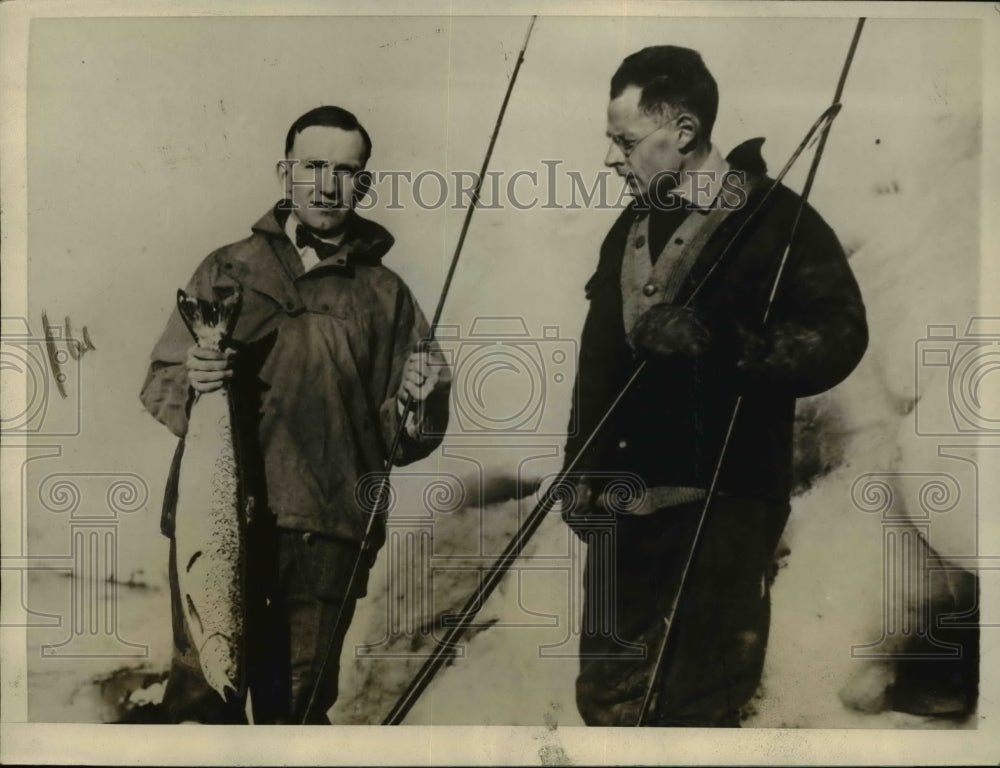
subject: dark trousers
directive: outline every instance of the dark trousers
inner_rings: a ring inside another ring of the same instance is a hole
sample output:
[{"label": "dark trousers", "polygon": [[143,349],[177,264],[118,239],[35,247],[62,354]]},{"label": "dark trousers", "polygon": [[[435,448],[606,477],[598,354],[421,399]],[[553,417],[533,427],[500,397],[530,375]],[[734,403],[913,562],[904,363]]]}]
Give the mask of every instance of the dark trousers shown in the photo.
[{"label": "dark trousers", "polygon": [[[356,543],[298,531],[272,529],[254,531],[248,536],[247,607],[245,672],[255,724],[327,724],[326,713],[337,698],[340,654],[358,597],[363,596],[367,580],[367,561],[363,563],[352,596],[346,593],[350,573],[359,549]],[[171,540],[169,570],[174,650],[162,707],[171,722],[190,721],[221,724],[246,724],[246,699],[227,704],[206,682],[200,670],[198,656],[184,617],[178,584],[174,541]],[[343,611],[339,632],[332,636],[339,612]],[[314,686],[317,690],[313,706],[306,711]],[[329,657],[321,675],[320,668],[329,647]]]},{"label": "dark trousers", "polygon": [[[789,511],[788,505],[718,496],[708,514],[673,622],[648,724],[664,726],[739,726],[739,710],[753,696],[761,676],[769,626],[768,568]],[[584,613],[580,648],[581,666],[577,682],[577,705],[587,725],[635,726],[665,630],[664,618],[675,596],[703,503],[697,502],[664,509],[647,516],[618,516],[608,531],[588,531]]]}]

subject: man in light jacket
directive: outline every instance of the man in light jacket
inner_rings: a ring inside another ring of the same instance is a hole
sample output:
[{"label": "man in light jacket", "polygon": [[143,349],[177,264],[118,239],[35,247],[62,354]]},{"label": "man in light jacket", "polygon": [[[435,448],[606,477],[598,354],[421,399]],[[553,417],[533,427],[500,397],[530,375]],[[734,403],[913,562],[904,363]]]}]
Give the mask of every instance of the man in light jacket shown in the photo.
[{"label": "man in light jacket", "polygon": [[[255,722],[326,723],[325,713],[337,698],[338,655],[358,597],[363,596],[374,554],[384,541],[384,518],[377,519],[356,588],[347,595],[348,581],[370,513],[356,487],[366,473],[381,471],[401,418],[403,400],[410,395],[415,405],[404,428],[395,463],[405,464],[428,455],[439,443],[448,419],[450,373],[437,348],[419,348],[430,330],[416,301],[402,279],[381,263],[394,241],[387,229],[358,215],[353,207],[364,191],[364,171],[373,147],[367,132],[350,111],[327,105],[304,114],[290,127],[278,173],[287,195],[253,225],[250,237],[212,252],[199,266],[186,289],[190,295],[212,301],[239,286],[244,296],[230,351],[217,354],[196,347],[176,310],[155,347],[141,398],[148,411],[181,439],[170,473],[161,527],[172,540],[177,480],[189,410],[196,392],[210,392],[230,381],[237,414],[236,429],[250,448],[241,457],[241,471],[254,505],[248,533],[249,643],[248,680]],[[164,701],[170,719],[228,723],[245,721],[244,702],[225,703],[205,682],[183,621],[172,545],[170,562],[175,651]],[[343,617],[336,637],[330,636],[343,605]],[[330,647],[330,662],[320,676],[323,656]],[[314,686],[317,690],[314,705],[306,711]]]}]

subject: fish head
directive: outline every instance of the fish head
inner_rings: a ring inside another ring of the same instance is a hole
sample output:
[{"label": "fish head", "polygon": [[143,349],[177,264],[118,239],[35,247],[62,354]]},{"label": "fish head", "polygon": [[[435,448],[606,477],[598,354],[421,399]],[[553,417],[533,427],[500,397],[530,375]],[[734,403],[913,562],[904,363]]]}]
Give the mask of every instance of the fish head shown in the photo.
[{"label": "fish head", "polygon": [[198,345],[207,349],[221,350],[231,337],[235,327],[242,301],[242,291],[238,286],[230,290],[217,301],[210,301],[191,296],[179,288],[177,295],[177,304],[179,313]]}]

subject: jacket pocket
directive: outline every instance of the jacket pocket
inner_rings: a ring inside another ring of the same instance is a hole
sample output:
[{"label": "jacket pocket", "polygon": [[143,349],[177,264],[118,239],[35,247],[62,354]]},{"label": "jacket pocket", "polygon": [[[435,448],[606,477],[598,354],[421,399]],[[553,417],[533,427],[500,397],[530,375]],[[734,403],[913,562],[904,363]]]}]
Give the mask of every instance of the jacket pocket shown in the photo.
[{"label": "jacket pocket", "polygon": [[[285,586],[285,595],[291,599],[326,602],[338,602],[345,599],[352,570],[360,549],[356,543],[329,536],[309,532],[287,531],[282,533],[282,573],[288,582]],[[364,558],[359,566],[352,592],[355,598],[363,597],[366,592],[369,562]]]}]

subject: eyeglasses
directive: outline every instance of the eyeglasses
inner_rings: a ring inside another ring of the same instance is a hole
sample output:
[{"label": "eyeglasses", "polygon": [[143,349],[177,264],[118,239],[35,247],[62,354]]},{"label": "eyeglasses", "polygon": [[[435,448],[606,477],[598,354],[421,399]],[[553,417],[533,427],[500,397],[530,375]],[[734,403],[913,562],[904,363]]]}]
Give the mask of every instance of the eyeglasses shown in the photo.
[{"label": "eyeglasses", "polygon": [[677,120],[679,115],[660,125],[641,137],[636,139],[625,139],[620,136],[614,136],[610,137],[611,142],[620,150],[626,159],[633,153],[640,143],[658,131],[667,127]]}]

